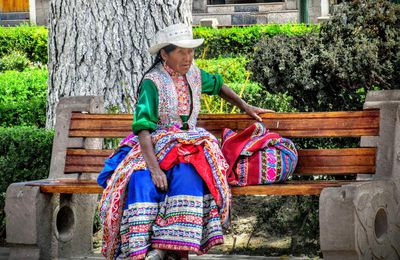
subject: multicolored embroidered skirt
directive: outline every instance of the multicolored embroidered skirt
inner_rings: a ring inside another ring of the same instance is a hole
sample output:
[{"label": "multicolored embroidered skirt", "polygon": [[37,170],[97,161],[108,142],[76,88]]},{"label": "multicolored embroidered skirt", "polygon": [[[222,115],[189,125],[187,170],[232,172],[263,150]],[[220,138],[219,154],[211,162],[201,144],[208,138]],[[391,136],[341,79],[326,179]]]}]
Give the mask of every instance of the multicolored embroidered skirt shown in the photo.
[{"label": "multicolored embroidered skirt", "polygon": [[166,173],[170,189],[166,192],[162,192],[155,188],[148,170],[141,170],[132,175],[129,185],[125,207],[123,213],[120,232],[121,239],[120,251],[116,254],[123,258],[142,259],[150,248],[184,251],[190,251],[200,254],[206,253],[211,246],[223,243],[223,235],[217,206],[207,187],[191,164],[180,163]]},{"label": "multicolored embroidered skirt", "polygon": [[229,216],[230,194],[226,178],[227,165],[224,159],[216,141],[210,134],[200,129],[191,131],[161,132],[153,134],[155,145],[155,153],[168,179],[169,187],[167,192],[162,192],[156,188],[151,178],[151,174],[144,166],[143,159],[135,137],[127,138],[128,142],[132,149],[128,151],[121,149],[125,157],[114,154],[121,161],[110,178],[99,205],[99,214],[103,227],[103,238],[102,253],[109,259],[123,258],[138,259],[143,259],[150,248],[194,252],[198,254],[204,254],[214,245],[223,244],[223,227],[227,224]]}]

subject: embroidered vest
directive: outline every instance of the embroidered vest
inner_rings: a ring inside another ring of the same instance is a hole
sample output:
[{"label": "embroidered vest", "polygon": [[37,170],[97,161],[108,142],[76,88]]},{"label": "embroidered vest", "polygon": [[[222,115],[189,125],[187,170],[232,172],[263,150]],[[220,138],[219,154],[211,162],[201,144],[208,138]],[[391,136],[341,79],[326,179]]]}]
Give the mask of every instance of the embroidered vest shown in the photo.
[{"label": "embroidered vest", "polygon": [[[150,72],[146,74],[145,79],[149,79],[153,81],[158,91],[159,100],[158,107],[158,116],[157,129],[163,129],[175,125],[180,128],[184,125],[178,111],[178,98],[176,88],[170,75],[169,74],[160,63]],[[202,89],[200,69],[193,64],[185,75],[191,90],[191,98],[192,110],[189,118],[187,122],[189,129],[196,127],[197,119],[199,113],[201,104],[200,103],[201,93]]]}]

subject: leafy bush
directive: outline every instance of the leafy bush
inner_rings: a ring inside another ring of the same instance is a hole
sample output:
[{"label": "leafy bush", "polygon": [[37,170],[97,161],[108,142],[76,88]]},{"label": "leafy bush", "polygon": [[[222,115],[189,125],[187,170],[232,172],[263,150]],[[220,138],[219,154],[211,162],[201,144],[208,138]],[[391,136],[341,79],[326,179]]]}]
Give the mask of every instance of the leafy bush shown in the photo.
[{"label": "leafy bush", "polygon": [[0,212],[0,237],[4,237],[5,231],[5,216],[4,212],[5,194],[7,187],[12,183],[46,178],[49,172],[52,144],[54,133],[51,131],[29,127],[0,128]]},{"label": "leafy bush", "polygon": [[24,25],[17,27],[0,27],[0,57],[4,56],[14,51],[19,51],[25,53],[29,60],[33,62],[39,62],[43,64],[47,64],[47,43],[48,31],[46,27],[40,26],[34,26]]},{"label": "leafy bush", "polygon": [[[216,29],[201,27],[197,27],[193,29],[194,36],[198,38],[205,38],[205,44],[201,47],[196,49],[197,57],[201,57],[204,51],[206,55],[204,58],[213,58],[221,55],[226,56],[247,55],[252,53],[255,44],[259,41],[260,37],[268,36],[268,37],[280,34],[293,35],[302,34],[309,31],[317,30],[318,26],[313,25],[311,26],[299,24],[273,24],[269,25],[259,25],[244,27],[237,27]],[[47,42],[48,32],[47,28],[40,26],[23,25],[18,27],[0,27],[0,57],[8,54],[13,51],[17,50],[26,54],[30,61],[46,64],[48,59],[47,48]]]},{"label": "leafy bush", "polygon": [[196,63],[198,67],[210,73],[217,73],[222,76],[225,83],[238,82],[245,82],[248,77],[250,76],[251,72],[246,69],[246,66],[249,61],[247,57],[241,56],[238,57],[230,58],[204,59],[196,59]]},{"label": "leafy bush", "polygon": [[4,103],[0,103],[0,116],[1,120],[0,123],[0,127],[25,126],[34,126],[40,128],[44,128],[46,121],[46,98],[38,99],[40,98],[34,98],[33,100],[16,103],[18,102]]},{"label": "leafy bush", "polygon": [[47,69],[30,69],[22,72],[12,71],[7,71],[3,73],[0,73],[0,104],[15,102],[23,102],[28,101],[34,98],[42,98],[46,99],[47,91]]},{"label": "leafy bush", "polygon": [[47,76],[47,69],[32,69],[21,72],[13,71],[7,71],[3,73],[0,73],[0,127],[7,127],[20,125],[31,126],[44,127],[46,118],[46,110]]},{"label": "leafy bush", "polygon": [[[227,85],[232,89],[248,103],[252,105],[268,109],[272,109],[278,112],[283,112],[296,111],[290,105],[292,97],[284,93],[271,94],[264,89],[257,83],[251,82],[246,83],[231,83]],[[218,96],[208,96],[204,95],[201,101],[202,102],[201,113],[239,113],[240,111],[235,107],[229,103],[225,101]]]},{"label": "leafy bush", "polygon": [[293,36],[280,35],[272,38],[263,38],[257,46],[253,61],[249,64],[253,74],[253,80],[262,83],[270,92],[287,92],[294,96],[293,105],[297,108],[304,111],[317,110],[325,111],[330,110],[344,110],[361,109],[363,100],[366,91],[379,88],[385,89],[400,88],[400,71],[395,68],[400,68],[400,13],[400,6],[392,4],[388,1],[380,0],[367,1],[361,0],[343,3],[333,15],[332,19],[326,23],[322,24],[319,32]]},{"label": "leafy bush", "polygon": [[[240,56],[235,58],[221,58],[204,60],[200,59],[196,60],[196,64],[207,72],[220,74],[223,78],[225,83],[244,99],[249,104],[279,111],[293,111],[293,107],[290,107],[291,97],[285,93],[278,93],[274,95],[270,94],[257,83],[250,81],[251,72],[246,69],[249,59],[243,56]],[[221,99],[219,96],[210,96],[204,95],[202,99],[202,113],[229,113],[240,112],[230,104]]]},{"label": "leafy bush", "polygon": [[193,29],[194,38],[204,38],[205,40],[204,44],[200,47],[196,49],[196,57],[209,59],[221,56],[229,56],[248,55],[253,53],[255,44],[262,38],[269,37],[282,34],[287,35],[300,35],[312,31],[318,30],[318,25],[290,24],[270,24],[266,25],[258,25],[243,27],[222,28],[218,29],[203,27],[197,27]]},{"label": "leafy bush", "polygon": [[29,60],[24,53],[22,53],[19,51],[12,51],[12,52],[0,58],[0,71],[11,70],[23,71],[24,69],[28,67],[29,63]]}]

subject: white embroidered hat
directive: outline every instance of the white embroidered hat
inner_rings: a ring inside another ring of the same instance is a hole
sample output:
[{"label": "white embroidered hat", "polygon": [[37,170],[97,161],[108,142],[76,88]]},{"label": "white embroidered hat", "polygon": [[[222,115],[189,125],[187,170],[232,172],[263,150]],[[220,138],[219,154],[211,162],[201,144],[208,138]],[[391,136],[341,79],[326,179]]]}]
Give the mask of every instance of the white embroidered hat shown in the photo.
[{"label": "white embroidered hat", "polygon": [[180,23],[178,24],[174,24],[167,27],[157,32],[153,39],[152,43],[149,49],[150,54],[155,54],[161,49],[171,44],[175,45],[182,48],[194,48],[199,46],[205,41],[202,38],[198,39],[193,39],[192,30],[185,24]]}]

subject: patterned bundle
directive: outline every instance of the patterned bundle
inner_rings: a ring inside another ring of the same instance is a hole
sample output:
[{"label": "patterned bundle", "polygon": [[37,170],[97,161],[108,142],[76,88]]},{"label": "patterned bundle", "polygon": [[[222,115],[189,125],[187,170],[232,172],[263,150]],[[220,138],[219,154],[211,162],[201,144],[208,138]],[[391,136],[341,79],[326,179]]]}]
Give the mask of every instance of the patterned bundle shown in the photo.
[{"label": "patterned bundle", "polygon": [[236,133],[230,129],[224,128],[222,140],[222,151],[229,165],[228,174],[228,184],[236,186],[242,186],[277,183],[283,182],[289,178],[293,173],[297,163],[298,157],[297,151],[292,141],[286,138],[282,138],[279,134],[268,131],[262,123],[257,122],[247,128],[240,133]]}]

